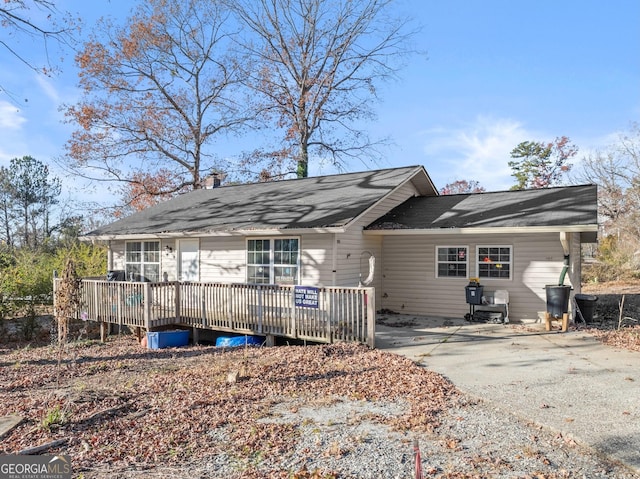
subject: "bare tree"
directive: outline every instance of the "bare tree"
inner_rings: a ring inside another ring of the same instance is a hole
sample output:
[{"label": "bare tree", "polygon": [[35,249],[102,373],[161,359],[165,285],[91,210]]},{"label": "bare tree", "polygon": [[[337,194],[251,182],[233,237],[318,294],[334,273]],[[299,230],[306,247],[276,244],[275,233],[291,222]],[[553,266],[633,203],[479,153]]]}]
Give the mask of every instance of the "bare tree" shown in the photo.
[{"label": "bare tree", "polygon": [[[215,157],[208,147],[217,137],[241,127],[246,118],[236,96],[239,83],[239,61],[229,51],[234,32],[228,21],[228,13],[217,0],[149,0],[141,4],[121,29],[106,21],[101,21],[77,58],[83,95],[80,102],[65,109],[68,121],[79,125],[67,145],[68,165],[78,174],[91,179],[115,182],[116,189],[129,182],[129,192],[164,195],[192,188],[199,188],[202,174],[214,166]],[[154,178],[153,184],[145,184],[144,179]],[[126,194],[132,202],[136,197]]]},{"label": "bare tree", "polygon": [[607,148],[589,155],[583,159],[581,172],[577,176],[578,181],[598,184],[598,208],[606,228],[620,230],[627,230],[634,235],[639,232],[637,224],[638,216],[637,212],[640,206],[640,123],[632,123],[628,132],[619,135],[618,140]]},{"label": "bare tree", "polygon": [[392,17],[393,0],[237,0],[232,3],[240,21],[247,26],[250,33],[245,37],[242,45],[250,54],[257,66],[245,72],[247,84],[258,94],[258,111],[282,133],[282,148],[266,155],[272,162],[267,169],[286,169],[294,165],[297,177],[307,177],[310,155],[329,158],[336,166],[341,166],[345,158],[374,153],[376,144],[358,126],[359,121],[373,118],[372,100],[376,99],[377,83],[395,76],[409,50],[407,42],[412,35],[406,19]]},{"label": "bare tree", "polygon": [[[7,36],[0,39],[0,45],[7,50],[29,68],[39,73],[49,75],[56,71],[57,67],[50,61],[50,45],[52,41],[57,44],[69,46],[74,42],[72,33],[77,23],[67,14],[63,14],[57,10],[54,2],[49,0],[3,0],[0,4],[0,26],[6,32]],[[18,47],[20,37],[32,37],[41,41],[44,54],[46,59],[43,64],[34,58],[33,50],[27,51]],[[5,91],[14,101],[14,95],[9,92]]]}]

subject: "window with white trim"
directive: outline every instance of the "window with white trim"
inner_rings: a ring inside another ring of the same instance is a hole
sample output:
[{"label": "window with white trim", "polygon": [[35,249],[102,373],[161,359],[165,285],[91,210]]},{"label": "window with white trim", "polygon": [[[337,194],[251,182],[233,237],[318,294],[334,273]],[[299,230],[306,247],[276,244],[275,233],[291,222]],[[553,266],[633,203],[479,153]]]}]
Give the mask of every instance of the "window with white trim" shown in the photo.
[{"label": "window with white trim", "polygon": [[512,263],[512,246],[477,246],[477,273],[479,278],[492,279],[511,279]]},{"label": "window with white trim", "polygon": [[468,248],[465,246],[436,246],[436,276],[439,278],[466,278],[468,270]]},{"label": "window with white trim", "polygon": [[271,238],[267,239],[247,239],[247,282],[265,284],[299,284],[299,261],[300,255],[298,238]]},{"label": "window with white trim", "polygon": [[160,241],[131,241],[126,243],[125,250],[125,267],[126,279],[132,281],[141,281],[148,280],[152,282],[160,282]]}]

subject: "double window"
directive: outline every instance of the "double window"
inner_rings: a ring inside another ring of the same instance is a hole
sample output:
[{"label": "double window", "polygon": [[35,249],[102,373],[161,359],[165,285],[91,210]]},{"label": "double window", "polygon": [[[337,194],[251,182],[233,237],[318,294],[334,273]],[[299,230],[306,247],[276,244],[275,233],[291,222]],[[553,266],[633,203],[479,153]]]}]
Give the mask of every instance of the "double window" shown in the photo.
[{"label": "double window", "polygon": [[282,238],[270,239],[248,239],[247,244],[247,282],[265,284],[299,284],[299,261],[300,255],[298,238]]},{"label": "double window", "polygon": [[125,267],[126,279],[132,281],[145,281],[158,282],[160,275],[160,241],[132,241],[126,243],[125,260]]},{"label": "double window", "polygon": [[[512,246],[507,246],[480,245],[476,247],[477,254],[475,265],[475,273],[479,278],[490,279],[511,279],[512,269]],[[441,278],[465,278],[474,275],[469,273],[468,247],[464,246],[436,246],[436,277]]]}]

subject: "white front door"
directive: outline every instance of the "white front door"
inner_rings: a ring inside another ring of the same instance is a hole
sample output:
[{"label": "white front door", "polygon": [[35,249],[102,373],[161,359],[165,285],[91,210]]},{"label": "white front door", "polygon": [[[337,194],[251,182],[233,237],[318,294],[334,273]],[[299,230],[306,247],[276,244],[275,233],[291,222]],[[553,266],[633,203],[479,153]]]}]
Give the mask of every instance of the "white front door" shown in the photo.
[{"label": "white front door", "polygon": [[179,240],[178,246],[179,250],[179,280],[185,282],[195,282],[199,281],[199,239],[188,239],[186,240]]}]

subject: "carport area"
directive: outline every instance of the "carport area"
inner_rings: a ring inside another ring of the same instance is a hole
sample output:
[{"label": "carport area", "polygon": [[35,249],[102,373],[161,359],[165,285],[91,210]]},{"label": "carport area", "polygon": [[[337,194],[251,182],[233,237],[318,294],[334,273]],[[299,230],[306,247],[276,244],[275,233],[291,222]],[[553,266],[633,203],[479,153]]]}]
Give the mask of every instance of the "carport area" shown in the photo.
[{"label": "carport area", "polygon": [[505,324],[473,323],[458,319],[392,314],[379,314],[376,327],[376,348],[406,356],[420,364],[449,378],[460,390],[490,403],[500,410],[511,413],[562,434],[566,437],[624,463],[640,473],[640,464],[640,353],[616,349],[602,344],[585,331],[545,331],[544,324]]}]

